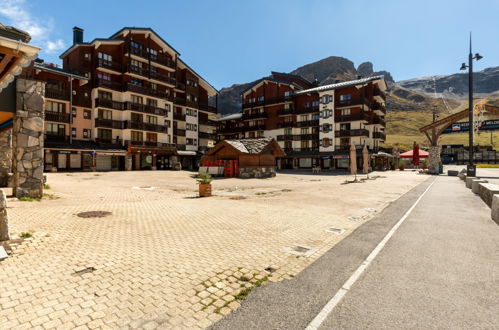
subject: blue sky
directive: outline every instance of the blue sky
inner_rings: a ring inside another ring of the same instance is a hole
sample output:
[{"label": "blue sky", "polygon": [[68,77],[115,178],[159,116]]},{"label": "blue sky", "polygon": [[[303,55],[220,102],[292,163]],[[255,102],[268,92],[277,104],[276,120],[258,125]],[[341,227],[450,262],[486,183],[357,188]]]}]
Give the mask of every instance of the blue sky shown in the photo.
[{"label": "blue sky", "polygon": [[43,48],[40,56],[47,61],[60,63],[58,55],[72,43],[72,26],[79,26],[85,30],[84,40],[89,41],[97,37],[107,37],[125,26],[151,27],[180,52],[183,59],[206,79],[218,88],[254,80],[269,74],[271,70],[288,72],[300,66],[332,55],[345,57],[353,61],[356,66],[365,61],[373,62],[376,70],[387,70],[398,80],[430,75],[455,73],[467,58],[469,32],[473,31],[474,49],[485,57],[475,66],[477,70],[499,65],[499,0],[327,0],[259,0],[235,1],[224,0],[98,1],[51,0],[39,1],[15,0],[0,0],[0,22],[28,30],[33,36],[32,43]]}]

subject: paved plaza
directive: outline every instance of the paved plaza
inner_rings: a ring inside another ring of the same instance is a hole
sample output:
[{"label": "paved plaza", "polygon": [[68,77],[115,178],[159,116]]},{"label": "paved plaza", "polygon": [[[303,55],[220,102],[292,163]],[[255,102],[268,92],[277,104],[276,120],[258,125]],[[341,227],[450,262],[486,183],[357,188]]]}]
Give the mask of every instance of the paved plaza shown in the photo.
[{"label": "paved plaza", "polygon": [[[149,172],[72,173],[48,173],[47,177],[50,187],[42,201],[8,201],[8,210],[11,231],[17,236],[27,232],[33,234],[14,248],[10,257],[0,263],[0,328],[58,328],[145,328],[186,329],[205,328],[238,308],[253,288],[272,282],[291,279],[360,225],[370,219],[393,201],[429,177],[407,171],[372,173],[381,177],[361,183],[342,184],[352,176],[300,173],[281,173],[273,179],[218,179],[213,182],[214,198],[197,198],[197,185],[190,172]],[[110,215],[102,217],[79,217],[80,212],[105,211]]]}]

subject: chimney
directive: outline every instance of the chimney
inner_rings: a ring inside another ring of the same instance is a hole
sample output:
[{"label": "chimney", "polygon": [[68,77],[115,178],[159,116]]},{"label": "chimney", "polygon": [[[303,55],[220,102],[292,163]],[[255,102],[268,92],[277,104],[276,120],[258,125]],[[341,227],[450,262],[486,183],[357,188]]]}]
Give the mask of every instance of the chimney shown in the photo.
[{"label": "chimney", "polygon": [[73,45],[76,44],[83,43],[83,32],[84,30],[80,28],[75,26],[74,28],[73,26]]}]

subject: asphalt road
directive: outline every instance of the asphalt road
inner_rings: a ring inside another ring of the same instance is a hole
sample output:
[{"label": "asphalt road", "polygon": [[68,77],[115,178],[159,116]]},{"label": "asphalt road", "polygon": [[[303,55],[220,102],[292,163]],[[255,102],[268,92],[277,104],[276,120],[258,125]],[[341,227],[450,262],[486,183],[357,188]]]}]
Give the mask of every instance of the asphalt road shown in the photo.
[{"label": "asphalt road", "polygon": [[[403,328],[420,329],[487,329],[497,328],[499,324],[499,227],[490,218],[490,209],[457,178],[440,176],[376,258],[322,324],[320,329],[399,329]],[[253,291],[238,310],[214,325],[211,329],[304,329],[317,315],[361,264],[386,234],[400,219],[435,178],[432,177],[406,194],[386,208],[381,214],[359,228],[292,280],[270,284]]]}]

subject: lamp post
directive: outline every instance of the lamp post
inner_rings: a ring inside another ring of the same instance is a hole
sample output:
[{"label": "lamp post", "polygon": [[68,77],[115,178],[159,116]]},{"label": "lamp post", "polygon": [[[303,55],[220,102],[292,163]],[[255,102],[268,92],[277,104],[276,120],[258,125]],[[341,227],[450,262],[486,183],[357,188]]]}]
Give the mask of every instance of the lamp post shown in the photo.
[{"label": "lamp post", "polygon": [[466,63],[462,63],[460,70],[466,70],[468,67],[468,79],[469,101],[469,163],[467,166],[467,177],[476,177],[476,168],[474,164],[474,124],[473,101],[473,59],[478,60],[482,59],[483,57],[477,53],[473,57],[472,51],[472,47],[471,32],[470,35],[470,41],[468,61],[468,66]]}]

